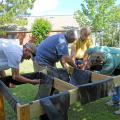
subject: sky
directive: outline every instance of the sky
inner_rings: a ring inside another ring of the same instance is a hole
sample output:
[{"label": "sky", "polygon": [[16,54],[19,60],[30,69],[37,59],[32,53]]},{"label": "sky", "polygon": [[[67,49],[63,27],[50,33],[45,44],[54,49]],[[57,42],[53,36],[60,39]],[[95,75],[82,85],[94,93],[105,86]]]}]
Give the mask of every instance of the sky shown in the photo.
[{"label": "sky", "polygon": [[[37,16],[52,15],[71,15],[77,10],[81,9],[81,3],[84,1],[82,0],[36,0],[34,4],[33,9],[31,11],[31,16]],[[116,3],[116,4],[120,4],[120,0],[117,0]]]}]

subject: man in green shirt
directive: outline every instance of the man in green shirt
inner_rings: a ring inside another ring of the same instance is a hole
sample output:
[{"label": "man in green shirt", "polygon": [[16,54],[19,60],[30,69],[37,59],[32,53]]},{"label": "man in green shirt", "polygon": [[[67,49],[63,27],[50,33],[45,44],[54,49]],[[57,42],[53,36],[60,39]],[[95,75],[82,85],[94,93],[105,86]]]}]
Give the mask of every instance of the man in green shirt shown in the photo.
[{"label": "man in green shirt", "polygon": [[[120,68],[120,49],[118,49],[114,47],[100,46],[96,46],[98,47],[89,48],[86,52],[84,58],[84,65],[83,69],[85,69],[87,65],[91,68],[95,67],[94,68],[94,70],[98,71],[98,73],[107,75],[111,75],[113,74],[115,70]],[[101,66],[101,69],[97,70],[98,66]]]},{"label": "man in green shirt", "polygon": [[[112,47],[102,46],[96,46],[98,47],[90,48],[86,51],[86,52],[84,56],[84,65],[82,69],[84,70],[88,65],[90,69],[90,70],[94,70],[101,74],[110,75],[114,75],[117,73],[114,72],[118,71],[120,71],[120,49]],[[120,87],[116,87],[115,90],[115,94],[113,94],[112,98],[113,99],[108,102],[107,101],[107,105],[114,105],[114,103],[118,103],[119,109],[119,110],[114,112],[117,114],[120,114]],[[120,73],[118,72],[117,75],[119,73],[120,75]]]}]

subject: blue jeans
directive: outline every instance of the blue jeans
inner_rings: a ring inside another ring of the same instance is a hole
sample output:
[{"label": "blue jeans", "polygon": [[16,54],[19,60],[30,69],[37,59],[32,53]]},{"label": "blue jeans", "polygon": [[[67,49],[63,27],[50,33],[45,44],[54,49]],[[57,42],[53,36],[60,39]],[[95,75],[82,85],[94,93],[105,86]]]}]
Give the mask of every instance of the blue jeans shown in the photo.
[{"label": "blue jeans", "polygon": [[78,65],[83,64],[83,60],[82,59],[78,59],[75,61],[76,65]]},{"label": "blue jeans", "polygon": [[119,102],[120,102],[120,85],[119,87],[115,87],[115,92],[112,97],[112,101]]}]

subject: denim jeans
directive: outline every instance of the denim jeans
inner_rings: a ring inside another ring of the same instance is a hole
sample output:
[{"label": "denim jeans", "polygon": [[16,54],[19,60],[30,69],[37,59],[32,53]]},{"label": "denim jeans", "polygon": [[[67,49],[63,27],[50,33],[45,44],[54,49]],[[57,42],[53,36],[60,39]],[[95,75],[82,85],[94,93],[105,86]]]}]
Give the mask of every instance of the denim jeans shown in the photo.
[{"label": "denim jeans", "polygon": [[112,101],[119,102],[120,102],[120,85],[119,87],[115,87],[114,90],[112,98]]}]

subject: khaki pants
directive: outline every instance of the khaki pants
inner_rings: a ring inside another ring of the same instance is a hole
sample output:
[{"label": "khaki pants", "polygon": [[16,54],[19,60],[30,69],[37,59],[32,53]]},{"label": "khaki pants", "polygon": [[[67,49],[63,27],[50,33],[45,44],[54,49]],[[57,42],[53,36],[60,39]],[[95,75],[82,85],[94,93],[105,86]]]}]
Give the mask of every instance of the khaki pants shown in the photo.
[{"label": "khaki pants", "polygon": [[39,72],[37,71],[42,72],[46,74],[47,74],[48,67],[44,65],[40,64],[39,64],[35,61],[33,61],[33,67],[35,72]]}]

